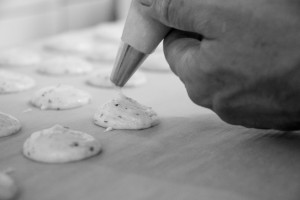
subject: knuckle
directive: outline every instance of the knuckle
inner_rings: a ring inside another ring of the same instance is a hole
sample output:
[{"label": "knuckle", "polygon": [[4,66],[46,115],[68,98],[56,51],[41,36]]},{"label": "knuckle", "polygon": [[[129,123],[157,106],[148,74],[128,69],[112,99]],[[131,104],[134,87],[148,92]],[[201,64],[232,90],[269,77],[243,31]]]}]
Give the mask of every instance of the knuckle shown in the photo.
[{"label": "knuckle", "polygon": [[155,6],[157,11],[159,12],[161,20],[163,20],[167,25],[172,24],[172,20],[176,11],[175,7],[175,3],[173,3],[177,0],[163,0],[159,1],[156,1],[156,5]]},{"label": "knuckle", "polygon": [[184,82],[188,95],[192,102],[203,107],[211,109],[213,108],[212,101],[213,103],[212,97],[207,91],[205,87],[200,87],[202,86],[196,85],[196,86],[192,84],[187,81],[185,82]]}]

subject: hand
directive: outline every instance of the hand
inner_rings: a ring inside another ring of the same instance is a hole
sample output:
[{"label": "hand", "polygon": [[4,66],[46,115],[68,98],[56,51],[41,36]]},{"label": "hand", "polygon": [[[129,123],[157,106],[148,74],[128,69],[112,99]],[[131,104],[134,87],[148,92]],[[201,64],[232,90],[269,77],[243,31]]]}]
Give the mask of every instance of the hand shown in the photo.
[{"label": "hand", "polygon": [[159,0],[137,0],[140,4],[141,11],[173,29],[164,40],[164,50],[166,58],[172,70],[183,82],[192,101],[197,104],[211,109],[219,115],[221,119],[229,123],[254,128],[288,130],[300,129],[300,2],[291,0]]}]

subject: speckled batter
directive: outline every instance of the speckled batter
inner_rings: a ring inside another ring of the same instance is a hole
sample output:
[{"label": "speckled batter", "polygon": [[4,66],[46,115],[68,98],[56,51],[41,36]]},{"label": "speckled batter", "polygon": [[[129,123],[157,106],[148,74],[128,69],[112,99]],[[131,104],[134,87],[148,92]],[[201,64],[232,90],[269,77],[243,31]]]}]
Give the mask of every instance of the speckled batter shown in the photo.
[{"label": "speckled batter", "polygon": [[109,102],[105,104],[95,113],[94,118],[94,123],[100,126],[108,128],[117,129],[143,129],[151,127],[157,125],[159,122],[158,116],[152,108],[142,105],[136,101],[130,98],[123,95],[120,95],[118,98],[114,99]]},{"label": "speckled batter", "polygon": [[35,93],[31,99],[31,103],[35,106],[38,107],[43,110],[49,109],[50,110],[58,110],[69,109],[79,107],[84,105],[90,103],[91,99],[91,97],[88,93],[69,85],[59,84],[60,85],[46,87],[39,90]]},{"label": "speckled batter", "polygon": [[20,121],[16,118],[8,114],[0,112],[0,137],[8,136],[16,133],[21,130],[21,125]]},{"label": "speckled batter", "polygon": [[86,133],[82,132],[58,125],[54,125],[53,127],[32,133],[30,137],[26,140],[23,146],[23,154],[28,158],[36,161],[50,163],[62,163],[82,160],[96,155],[101,151],[101,143],[92,136]]}]

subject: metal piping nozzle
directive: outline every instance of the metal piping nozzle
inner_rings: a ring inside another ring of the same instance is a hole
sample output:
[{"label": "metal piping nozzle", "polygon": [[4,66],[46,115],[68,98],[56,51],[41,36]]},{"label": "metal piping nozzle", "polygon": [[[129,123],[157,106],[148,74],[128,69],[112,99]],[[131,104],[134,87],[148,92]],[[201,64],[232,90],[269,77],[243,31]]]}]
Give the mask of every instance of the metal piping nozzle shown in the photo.
[{"label": "metal piping nozzle", "polygon": [[123,87],[134,73],[147,57],[150,54],[146,54],[137,50],[129,44],[122,42],[119,48],[117,56],[114,65],[110,78],[110,79],[115,85],[119,87]]}]

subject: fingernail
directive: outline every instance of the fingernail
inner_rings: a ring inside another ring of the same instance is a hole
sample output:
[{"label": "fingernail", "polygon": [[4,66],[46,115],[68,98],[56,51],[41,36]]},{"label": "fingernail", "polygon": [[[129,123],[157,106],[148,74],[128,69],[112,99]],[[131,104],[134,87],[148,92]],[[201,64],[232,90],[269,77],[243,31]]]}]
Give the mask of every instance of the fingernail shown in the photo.
[{"label": "fingernail", "polygon": [[152,5],[153,4],[153,0],[140,0],[140,2],[143,6],[147,6],[148,7]]}]

